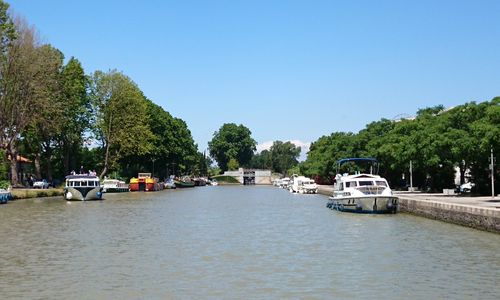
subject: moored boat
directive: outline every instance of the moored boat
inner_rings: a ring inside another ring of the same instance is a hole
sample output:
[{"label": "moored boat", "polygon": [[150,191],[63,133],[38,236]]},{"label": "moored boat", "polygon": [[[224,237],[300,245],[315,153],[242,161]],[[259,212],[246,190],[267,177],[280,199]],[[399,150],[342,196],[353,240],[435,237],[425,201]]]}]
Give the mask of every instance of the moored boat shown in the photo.
[{"label": "moored boat", "polygon": [[97,176],[89,175],[67,175],[66,179],[64,191],[64,198],[69,201],[79,201],[98,200],[102,200],[102,186],[100,185],[100,181]]},{"label": "moored boat", "polygon": [[129,185],[123,181],[116,179],[106,179],[102,181],[103,192],[106,193],[129,192],[127,191],[131,190],[129,189]]},{"label": "moored boat", "polygon": [[309,194],[313,194],[317,193],[317,187],[316,183],[312,179],[302,176],[293,175],[290,182],[289,187],[290,192],[294,193]]},{"label": "moored boat", "polygon": [[280,180],[278,184],[278,187],[285,189],[288,189],[291,181],[292,180],[288,177],[287,177],[280,179]]},{"label": "moored boat", "polygon": [[164,188],[167,189],[176,189],[176,185],[174,181],[173,177],[171,177],[167,179],[164,183]]},{"label": "moored boat", "polygon": [[137,178],[131,178],[130,181],[129,188],[130,186],[130,191],[157,191],[161,189],[157,178],[155,178],[151,177],[151,173],[139,173]]},{"label": "moored boat", "polygon": [[349,158],[337,161],[339,171],[342,164],[349,162],[366,162],[371,164],[370,173],[340,174],[336,174],[333,194],[329,199],[327,206],[332,209],[340,211],[362,213],[396,213],[398,206],[398,198],[392,194],[392,192],[386,179],[373,173],[373,165],[379,166],[377,160],[373,158]]},{"label": "moored boat", "polygon": [[1,189],[0,190],[0,204],[4,204],[8,202],[8,201],[12,199],[12,195],[10,191],[9,190]]},{"label": "moored boat", "polygon": [[186,176],[180,179],[174,180],[175,184],[177,188],[186,188],[195,187],[195,182],[193,181],[188,177]]}]

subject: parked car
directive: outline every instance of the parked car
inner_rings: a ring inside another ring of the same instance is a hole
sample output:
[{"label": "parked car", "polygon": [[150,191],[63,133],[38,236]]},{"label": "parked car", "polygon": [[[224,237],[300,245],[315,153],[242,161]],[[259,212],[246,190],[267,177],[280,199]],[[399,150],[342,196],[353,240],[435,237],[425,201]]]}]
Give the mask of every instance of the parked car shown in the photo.
[{"label": "parked car", "polygon": [[40,179],[42,180],[36,180],[33,184],[33,188],[48,189],[49,187],[49,183],[44,179]]},{"label": "parked car", "polygon": [[460,192],[463,193],[467,193],[471,192],[472,188],[476,185],[474,183],[468,182],[469,183],[465,183],[460,186]]}]

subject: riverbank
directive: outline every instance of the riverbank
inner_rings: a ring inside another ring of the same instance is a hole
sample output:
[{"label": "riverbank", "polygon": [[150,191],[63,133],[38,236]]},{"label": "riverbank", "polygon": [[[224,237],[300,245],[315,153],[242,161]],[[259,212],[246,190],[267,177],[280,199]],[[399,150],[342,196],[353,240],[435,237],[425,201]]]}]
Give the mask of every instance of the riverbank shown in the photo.
[{"label": "riverbank", "polygon": [[[455,196],[450,196],[442,194],[430,194],[402,192],[395,192],[394,194],[399,197],[399,211],[459,225],[496,233],[500,233],[500,197],[477,197]],[[333,186],[318,186],[318,193],[329,196],[333,193]]]},{"label": "riverbank", "polygon": [[63,194],[63,189],[59,188],[41,189],[19,189],[15,188],[17,189],[12,189],[11,194],[12,192],[12,200],[23,199],[35,198],[46,197],[62,196]]}]

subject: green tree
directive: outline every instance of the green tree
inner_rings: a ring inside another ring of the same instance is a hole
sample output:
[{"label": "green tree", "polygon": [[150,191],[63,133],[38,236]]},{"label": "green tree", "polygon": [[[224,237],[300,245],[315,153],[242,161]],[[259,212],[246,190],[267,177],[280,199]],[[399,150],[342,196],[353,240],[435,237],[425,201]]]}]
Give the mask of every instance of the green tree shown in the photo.
[{"label": "green tree", "polygon": [[148,170],[151,172],[154,164],[155,175],[162,177],[166,177],[172,173],[183,174],[190,172],[195,173],[201,172],[203,168],[200,165],[200,153],[197,152],[197,147],[187,126],[183,120],[174,117],[160,106],[147,99],[147,123],[153,135],[151,151],[143,155],[131,155],[123,157],[120,161],[121,166],[125,171],[125,175],[129,177],[134,176],[139,171],[144,171]]},{"label": "green tree", "polygon": [[230,158],[229,162],[228,162],[227,166],[230,171],[238,170],[239,166],[239,165],[238,161],[234,158]]},{"label": "green tree", "polygon": [[[472,180],[476,185],[477,192],[484,194],[491,194],[491,178],[490,163],[489,159],[491,150],[493,150],[496,157],[499,158],[500,148],[500,97],[496,97],[490,102],[480,104],[482,113],[476,121],[471,124],[471,131],[473,136],[476,140],[476,150],[474,158],[470,168],[471,172]],[[498,193],[499,180],[500,174],[497,162],[495,169],[494,177],[496,185],[496,193]]]},{"label": "green tree", "polygon": [[336,163],[338,160],[343,158],[357,156],[359,149],[355,149],[356,143],[356,136],[352,133],[335,132],[328,136],[323,136],[311,144],[306,161],[301,164],[301,171],[306,175],[312,177],[320,177],[324,180],[327,181],[335,176]]},{"label": "green tree", "polygon": [[84,142],[84,133],[89,129],[91,116],[89,96],[87,92],[89,85],[88,79],[85,75],[82,65],[76,58],[71,57],[62,70],[61,79],[61,95],[59,104],[62,111],[60,118],[63,125],[57,138],[60,151],[60,155],[63,165],[63,174],[67,174],[72,170],[76,170],[79,166],[77,159]]},{"label": "green tree", "polygon": [[247,165],[251,160],[256,147],[256,142],[251,136],[251,131],[246,127],[242,125],[237,125],[233,123],[225,123],[219,130],[214,133],[212,140],[208,143],[210,154],[217,162],[222,171],[228,170],[228,163],[231,158],[235,158],[239,165]]},{"label": "green tree", "polygon": [[25,148],[34,157],[36,177],[41,178],[42,173],[41,169],[42,161],[45,170],[44,175],[51,182],[53,178],[53,171],[52,162],[55,145],[55,138],[66,124],[62,123],[62,117],[53,117],[56,116],[62,116],[62,107],[59,103],[61,98],[61,72],[63,65],[64,56],[59,50],[49,45],[44,45],[37,48],[37,59],[33,64],[37,66],[38,72],[36,72],[33,82],[35,100],[41,109],[30,120],[29,126],[23,133]]},{"label": "green tree", "polygon": [[271,152],[268,150],[263,150],[259,153],[254,155],[251,160],[249,164],[249,167],[257,169],[273,169],[272,161],[271,156]]},{"label": "green tree", "polygon": [[[38,119],[44,104],[37,100],[37,88],[41,88],[36,81],[42,71],[37,49],[39,42],[33,27],[22,20],[17,19],[14,23],[9,18],[5,21],[5,10],[7,6],[3,1],[0,6],[0,18],[2,18],[1,31],[2,57],[0,61],[0,143],[10,158],[11,183],[14,187],[19,183],[17,164],[18,149],[21,136],[34,120]],[[15,39],[11,28],[11,23],[15,24]]]},{"label": "green tree", "polygon": [[13,41],[17,38],[17,34],[14,23],[8,11],[10,5],[2,0],[0,0],[0,56],[1,62],[0,66],[5,68],[5,63],[7,60],[8,51]]},{"label": "green tree", "polygon": [[154,137],[148,125],[147,108],[147,104],[144,96],[135,83],[128,77],[116,71],[111,71],[107,73],[96,71],[92,76],[90,90],[91,101],[94,113],[94,120],[93,127],[95,136],[103,150],[104,155],[103,160],[103,167],[100,177],[104,176],[110,170],[118,167],[117,163],[121,158],[134,155],[145,155],[149,153],[153,150],[153,146],[152,141]]},{"label": "green tree", "polygon": [[286,142],[278,141],[274,141],[269,151],[271,156],[272,164],[273,171],[284,174],[291,168],[298,165],[298,158],[301,152],[301,148],[296,146],[292,143],[288,141]]}]

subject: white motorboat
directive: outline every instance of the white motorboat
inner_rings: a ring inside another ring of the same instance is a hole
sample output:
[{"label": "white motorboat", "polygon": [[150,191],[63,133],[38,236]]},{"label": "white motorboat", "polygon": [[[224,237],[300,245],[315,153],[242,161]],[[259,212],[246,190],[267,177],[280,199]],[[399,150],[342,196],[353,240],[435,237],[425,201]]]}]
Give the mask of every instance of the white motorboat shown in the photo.
[{"label": "white motorboat", "polygon": [[369,173],[341,174],[336,174],[333,194],[327,205],[329,208],[340,211],[362,213],[396,213],[398,206],[398,198],[394,196],[387,181],[382,177],[373,173],[374,165],[378,166],[377,160],[373,158],[346,158],[338,161],[338,170],[340,170],[341,165],[345,163],[352,162],[356,163],[363,162],[371,164]]},{"label": "white motorboat", "polygon": [[70,175],[66,177],[66,184],[64,190],[64,198],[69,201],[77,201],[98,200],[102,200],[102,189],[103,189],[97,176],[85,175]]},{"label": "white motorboat", "polygon": [[286,189],[290,188],[289,187],[290,182],[290,178],[289,177],[285,177],[281,179],[279,183],[278,187]]},{"label": "white motorboat", "polygon": [[312,179],[302,176],[293,175],[290,181],[289,187],[289,191],[293,193],[309,194],[313,194],[317,193],[317,188],[318,190],[316,183]]}]

